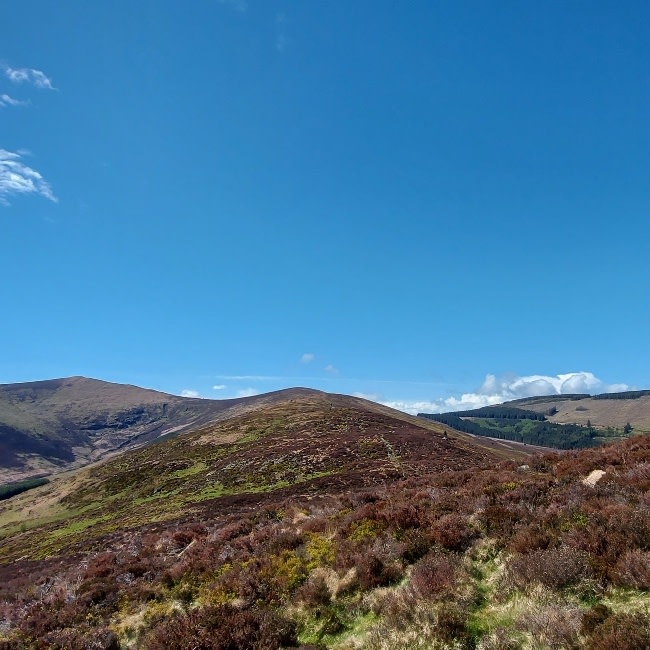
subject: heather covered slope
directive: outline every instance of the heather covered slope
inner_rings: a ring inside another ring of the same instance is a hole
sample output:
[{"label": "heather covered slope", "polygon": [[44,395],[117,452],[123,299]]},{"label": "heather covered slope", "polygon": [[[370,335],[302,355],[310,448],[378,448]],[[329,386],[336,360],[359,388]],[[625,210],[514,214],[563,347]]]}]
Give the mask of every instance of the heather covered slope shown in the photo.
[{"label": "heather covered slope", "polygon": [[67,551],[71,545],[79,545],[119,529],[172,519],[191,519],[204,510],[227,509],[233,504],[262,502],[265,494],[299,495],[328,493],[368,486],[439,471],[467,470],[520,454],[505,447],[479,446],[469,438],[446,433],[442,427],[352,397],[314,393],[309,396],[282,401],[165,441],[129,451],[104,462],[67,475],[54,478],[49,484],[0,503],[0,545],[0,556],[6,560],[22,557],[42,557]]},{"label": "heather covered slope", "polygon": [[137,387],[78,377],[0,386],[0,484],[37,475],[45,475],[88,464],[116,450],[148,442],[162,435],[182,432],[275,401],[310,393],[309,389],[295,389],[246,398],[227,400],[205,400],[179,397]]},{"label": "heather covered slope", "polygon": [[0,639],[3,648],[141,648],[149,650],[319,648],[385,650],[420,648],[570,648],[640,650],[650,645],[650,437],[637,437],[603,448],[512,461],[472,445],[472,438],[446,433],[440,425],[391,415],[344,396],[314,395],[271,406],[87,468],[4,502],[1,512]]},{"label": "heather covered slope", "polygon": [[[649,452],[647,444],[589,457],[574,456],[564,461],[536,463],[526,476],[508,464],[479,472],[453,472],[323,497],[271,500],[262,508],[207,514],[193,521],[151,526],[139,535],[116,535],[76,561],[21,562],[2,571],[6,647],[86,647],[101,641],[105,647],[180,648],[248,648],[313,647],[385,649],[414,648],[645,648],[648,641],[648,512],[636,499],[644,493],[643,475]],[[610,476],[592,487],[581,483],[594,465],[606,467]]]}]

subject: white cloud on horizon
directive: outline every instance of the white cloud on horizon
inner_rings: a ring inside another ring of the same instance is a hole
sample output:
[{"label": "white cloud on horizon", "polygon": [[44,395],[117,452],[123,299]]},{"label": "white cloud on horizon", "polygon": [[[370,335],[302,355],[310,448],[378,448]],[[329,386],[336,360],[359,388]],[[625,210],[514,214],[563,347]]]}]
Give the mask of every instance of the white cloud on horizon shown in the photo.
[{"label": "white cloud on horizon", "polygon": [[380,402],[381,400],[380,396],[379,395],[374,393],[354,392],[352,395],[359,398],[375,402]]},{"label": "white cloud on horizon", "polygon": [[[209,399],[224,400],[238,399],[240,398],[249,397],[261,394],[263,392],[253,387],[245,387],[235,391],[234,393],[220,394],[216,397],[211,398]],[[219,385],[212,388],[215,390],[222,390],[228,387],[225,385]]]},{"label": "white cloud on horizon", "polygon": [[9,205],[9,197],[13,195],[30,194],[37,194],[56,203],[58,199],[54,194],[50,185],[39,172],[21,162],[22,154],[18,152],[12,152],[0,148],[0,205]]},{"label": "white cloud on horizon", "polygon": [[50,78],[47,77],[42,71],[31,68],[12,68],[9,66],[4,66],[4,72],[7,78],[14,83],[21,84],[26,82],[31,84],[38,88],[53,90],[55,89]]},{"label": "white cloud on horizon", "polygon": [[[223,400],[254,396],[260,394],[261,391],[252,387],[246,387],[236,391],[233,395],[221,395],[217,398],[208,398],[201,394],[200,391],[192,389],[183,389],[180,393],[180,397],[206,399],[216,399]],[[228,387],[225,385],[214,385],[212,390],[222,390]]]},{"label": "white cloud on horizon", "polygon": [[252,387],[242,389],[238,390],[235,396],[236,397],[238,398],[254,396],[260,394],[260,391]]},{"label": "white cloud on horizon", "polygon": [[463,394],[459,397],[450,397],[431,401],[423,400],[410,401],[400,400],[382,401],[381,403],[390,407],[413,414],[420,412],[437,413],[478,408],[526,397],[578,393],[586,393],[593,394],[624,391],[630,388],[625,384],[607,384],[599,379],[592,372],[580,371],[553,376],[533,375],[520,377],[510,376],[500,378],[488,373],[483,383],[475,392]]},{"label": "white cloud on horizon", "polygon": [[304,364],[310,363],[311,362],[315,359],[315,355],[312,353],[304,353],[301,357],[300,362]]}]

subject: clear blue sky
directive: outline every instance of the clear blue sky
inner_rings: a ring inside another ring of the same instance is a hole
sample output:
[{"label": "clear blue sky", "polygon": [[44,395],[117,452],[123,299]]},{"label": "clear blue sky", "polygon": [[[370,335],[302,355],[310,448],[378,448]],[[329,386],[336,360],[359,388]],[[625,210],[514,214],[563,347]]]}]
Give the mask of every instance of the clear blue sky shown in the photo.
[{"label": "clear blue sky", "polygon": [[519,395],[546,381],[565,373],[590,372],[570,387],[608,390],[614,384],[649,387],[648,327],[650,318],[650,4],[643,2],[499,2],[244,0],[57,2],[27,0],[4,5],[0,27],[0,216],[3,261],[0,383],[78,374],[217,398],[296,385],[367,395],[404,406],[470,393]]}]

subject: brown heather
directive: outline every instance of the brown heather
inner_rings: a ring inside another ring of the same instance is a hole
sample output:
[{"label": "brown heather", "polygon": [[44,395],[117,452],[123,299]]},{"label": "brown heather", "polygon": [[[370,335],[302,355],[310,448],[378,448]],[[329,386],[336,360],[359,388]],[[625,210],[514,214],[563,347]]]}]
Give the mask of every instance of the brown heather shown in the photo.
[{"label": "brown heather", "polygon": [[[343,443],[329,440],[329,453],[336,455],[339,473],[307,480],[278,478],[290,444],[296,445],[297,423],[269,427],[262,447],[259,440],[242,443],[239,459],[254,462],[254,448],[267,456],[255,466],[263,468],[269,483],[254,482],[242,461],[239,477],[221,455],[208,462],[196,458],[173,471],[177,494],[199,474],[225,470],[233,486],[242,478],[251,489],[184,503],[173,518],[161,510],[159,520],[105,528],[101,521],[70,533],[66,544],[47,546],[64,535],[54,524],[8,535],[0,544],[9,560],[0,565],[0,649],[141,649],[270,650],[282,648],[398,650],[416,648],[467,648],[501,650],[521,648],[584,648],[590,650],[641,650],[650,648],[650,500],[648,478],[650,437],[635,437],[608,447],[530,459],[522,470],[520,461],[502,460],[472,450],[464,437],[457,448],[430,429],[409,441],[407,424],[400,434],[395,423],[376,415],[333,414],[329,410],[314,420],[323,429],[339,424]],[[302,463],[333,472],[329,459],[318,456],[317,442],[306,436],[302,459],[284,467],[295,473]],[[426,461],[427,435],[442,454],[446,443],[453,458],[434,466]],[[581,480],[596,468],[607,472],[594,487],[584,486]],[[103,466],[97,470],[103,481],[118,483]],[[140,452],[139,461],[151,461],[150,452]],[[172,452],[160,447],[159,458]],[[134,491],[147,487],[135,481]]]}]

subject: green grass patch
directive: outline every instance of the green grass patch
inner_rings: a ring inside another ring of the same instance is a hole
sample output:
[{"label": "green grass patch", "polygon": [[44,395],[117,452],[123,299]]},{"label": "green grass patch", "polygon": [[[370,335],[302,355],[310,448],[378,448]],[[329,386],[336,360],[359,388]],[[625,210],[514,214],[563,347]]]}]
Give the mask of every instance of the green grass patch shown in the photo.
[{"label": "green grass patch", "polygon": [[205,470],[208,467],[206,463],[201,461],[185,469],[179,470],[172,472],[169,476],[172,478],[184,478],[198,474]]},{"label": "green grass patch", "polygon": [[359,647],[357,643],[361,641],[380,619],[372,611],[362,610],[354,603],[342,600],[334,602],[315,611],[304,612],[298,616],[298,626],[299,630],[298,639],[301,644],[321,644],[332,649]]},{"label": "green grass patch", "polygon": [[68,526],[54,530],[50,533],[50,537],[55,538],[76,534],[82,532],[91,527],[99,523],[107,521],[110,517],[110,514],[97,517],[72,521]]}]

